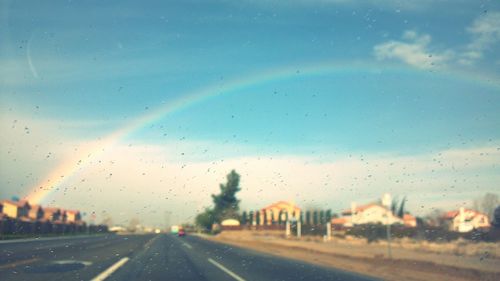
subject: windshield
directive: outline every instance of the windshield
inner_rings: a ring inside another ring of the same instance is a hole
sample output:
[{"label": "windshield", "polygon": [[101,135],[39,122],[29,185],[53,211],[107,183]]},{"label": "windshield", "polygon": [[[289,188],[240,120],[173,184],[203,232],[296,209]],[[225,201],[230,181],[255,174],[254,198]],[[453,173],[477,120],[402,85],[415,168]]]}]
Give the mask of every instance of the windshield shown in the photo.
[{"label": "windshield", "polygon": [[190,1],[4,1],[0,2],[0,257],[1,280],[470,280],[494,280],[500,277],[500,217],[498,184],[500,180],[500,3],[496,1],[406,1],[294,0]]}]

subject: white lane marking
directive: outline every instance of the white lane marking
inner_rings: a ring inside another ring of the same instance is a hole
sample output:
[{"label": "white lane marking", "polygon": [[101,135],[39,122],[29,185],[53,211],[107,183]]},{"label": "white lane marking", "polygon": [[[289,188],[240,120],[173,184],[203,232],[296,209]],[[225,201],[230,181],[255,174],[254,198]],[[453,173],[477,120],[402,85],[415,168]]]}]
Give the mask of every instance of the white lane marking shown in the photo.
[{"label": "white lane marking", "polygon": [[208,261],[226,273],[232,277],[236,280],[241,281],[246,281],[246,280],[242,278],[225,267],[219,263],[214,260],[210,258],[208,258]]},{"label": "white lane marking", "polygon": [[184,246],[190,249],[192,249],[192,246],[191,245],[187,243],[183,243]]},{"label": "white lane marking", "polygon": [[106,279],[107,278],[119,268],[126,263],[129,259],[128,257],[124,257],[100,274],[91,280],[92,281],[102,281]]}]

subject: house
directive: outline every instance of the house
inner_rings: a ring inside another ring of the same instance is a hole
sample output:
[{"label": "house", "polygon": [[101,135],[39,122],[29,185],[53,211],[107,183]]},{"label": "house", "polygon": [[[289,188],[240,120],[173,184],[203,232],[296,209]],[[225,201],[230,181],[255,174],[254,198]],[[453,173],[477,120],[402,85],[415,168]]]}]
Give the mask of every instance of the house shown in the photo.
[{"label": "house", "polygon": [[416,217],[413,216],[409,214],[404,214],[403,219],[403,224],[407,227],[417,227],[417,221]]},{"label": "house", "polygon": [[299,220],[300,218],[301,210],[298,206],[291,202],[283,201],[279,201],[268,206],[261,209],[257,215],[261,215],[259,219],[261,225],[265,224],[270,225],[274,222],[290,220]]},{"label": "house", "polygon": [[28,202],[24,200],[20,201],[4,200],[1,201],[2,209],[2,213],[6,216],[12,218],[17,218],[28,217],[28,213],[30,208],[30,206]]},{"label": "house", "polygon": [[31,205],[31,207],[28,213],[28,217],[32,220],[39,220],[43,218],[44,217],[44,213],[43,208],[39,205]]},{"label": "house", "polygon": [[51,207],[47,207],[45,208],[44,209],[44,214],[43,218],[46,220],[51,221],[57,221],[61,220],[61,210],[58,208]]},{"label": "house", "polygon": [[[332,219],[331,223],[334,225],[340,225],[350,227],[354,225],[369,224],[403,224],[404,222],[402,219],[394,215],[385,207],[381,205],[376,203],[372,203],[358,206],[354,201],[351,205],[351,209],[345,210],[342,213],[342,217]],[[416,226],[416,219],[415,224]]]},{"label": "house", "polygon": [[488,228],[490,227],[490,223],[487,215],[474,210],[468,209],[462,207],[458,210],[455,210],[444,213],[443,219],[448,222],[451,231],[463,232],[467,232],[471,231],[475,229]]},{"label": "house", "polygon": [[81,221],[81,215],[79,211],[77,210],[66,210],[65,212],[66,216],[66,220],[64,221],[71,223],[77,223]]}]

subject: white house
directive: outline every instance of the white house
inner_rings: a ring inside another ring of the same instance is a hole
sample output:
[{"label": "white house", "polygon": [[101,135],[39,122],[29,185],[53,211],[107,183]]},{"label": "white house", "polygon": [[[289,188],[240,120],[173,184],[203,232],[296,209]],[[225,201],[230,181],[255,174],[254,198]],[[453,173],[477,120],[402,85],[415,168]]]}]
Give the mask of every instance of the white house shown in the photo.
[{"label": "white house", "polygon": [[488,228],[490,227],[490,223],[487,215],[470,209],[466,209],[462,207],[458,210],[450,211],[444,214],[444,219],[448,221],[451,231],[463,232],[467,232],[471,231],[475,229]]},{"label": "white house", "polygon": [[351,205],[351,209],[342,212],[342,217],[338,218],[332,219],[332,224],[341,225],[349,227],[354,225],[367,224],[404,224],[404,221],[400,218],[392,214],[392,212],[385,207],[379,204],[373,203],[365,205],[358,206],[353,202]]}]

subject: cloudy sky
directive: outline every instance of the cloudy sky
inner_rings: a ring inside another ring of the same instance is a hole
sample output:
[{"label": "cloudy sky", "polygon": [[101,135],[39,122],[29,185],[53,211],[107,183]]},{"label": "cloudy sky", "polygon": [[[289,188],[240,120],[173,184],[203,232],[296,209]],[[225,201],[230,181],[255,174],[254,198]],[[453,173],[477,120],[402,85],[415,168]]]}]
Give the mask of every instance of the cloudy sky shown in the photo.
[{"label": "cloudy sky", "polygon": [[50,5],[36,1],[1,1],[0,13],[0,198],[29,197],[44,204],[79,209],[100,219],[110,215],[118,224],[137,216],[146,224],[162,225],[168,217],[171,222],[190,221],[197,211],[211,204],[210,197],[232,168],[242,175],[242,209],[256,209],[278,200],[291,200],[306,208],[330,208],[337,212],[349,206],[351,201],[363,203],[378,199],[385,191],[400,197],[407,196],[410,211],[421,216],[435,208],[448,209],[469,205],[472,199],[497,190],[500,176],[500,4],[496,1],[352,1],[346,0],[248,1],[189,1],[151,3],[119,1],[54,2]]}]

